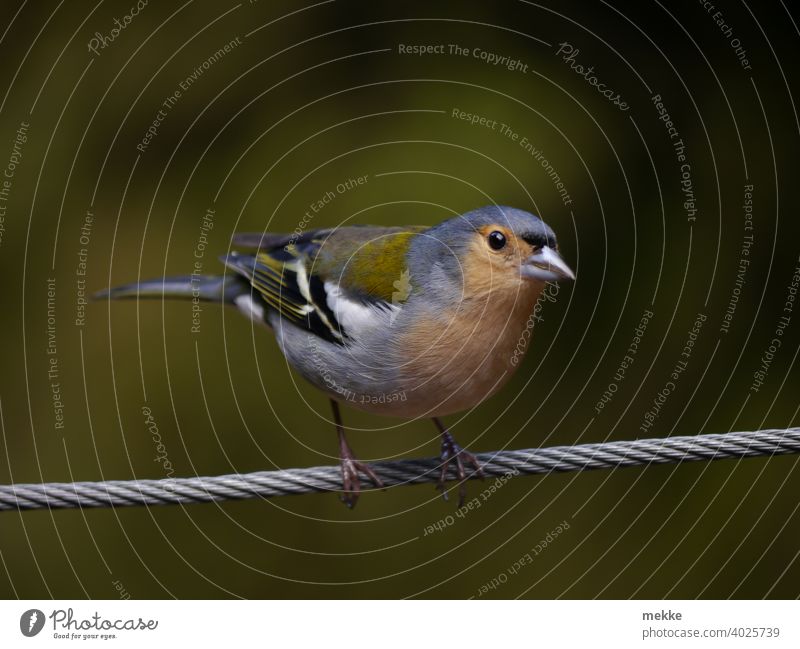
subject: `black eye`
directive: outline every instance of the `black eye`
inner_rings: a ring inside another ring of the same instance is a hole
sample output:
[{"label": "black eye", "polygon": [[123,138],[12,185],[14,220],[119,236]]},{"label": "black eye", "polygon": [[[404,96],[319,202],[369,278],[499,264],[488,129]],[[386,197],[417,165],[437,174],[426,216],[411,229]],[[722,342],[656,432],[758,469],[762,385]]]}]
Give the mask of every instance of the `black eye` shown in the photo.
[{"label": "black eye", "polygon": [[506,243],[506,237],[501,232],[497,231],[492,231],[488,236],[488,243],[490,247],[494,250],[500,250],[505,247]]}]

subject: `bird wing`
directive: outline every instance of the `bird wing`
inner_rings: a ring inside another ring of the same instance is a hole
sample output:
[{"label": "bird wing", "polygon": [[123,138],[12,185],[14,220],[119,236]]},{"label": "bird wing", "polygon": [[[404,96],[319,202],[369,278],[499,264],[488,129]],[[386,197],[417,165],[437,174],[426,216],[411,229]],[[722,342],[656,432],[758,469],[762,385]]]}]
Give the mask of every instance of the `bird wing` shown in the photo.
[{"label": "bird wing", "polygon": [[409,297],[412,289],[410,271],[406,265],[406,257],[411,241],[427,226],[396,227],[350,226],[331,230],[315,230],[296,235],[265,233],[246,233],[234,235],[233,245],[258,250],[255,254],[232,253],[222,258],[224,263],[249,281],[267,305],[289,321],[330,342],[344,344],[361,329],[379,321],[380,311],[398,309]]}]

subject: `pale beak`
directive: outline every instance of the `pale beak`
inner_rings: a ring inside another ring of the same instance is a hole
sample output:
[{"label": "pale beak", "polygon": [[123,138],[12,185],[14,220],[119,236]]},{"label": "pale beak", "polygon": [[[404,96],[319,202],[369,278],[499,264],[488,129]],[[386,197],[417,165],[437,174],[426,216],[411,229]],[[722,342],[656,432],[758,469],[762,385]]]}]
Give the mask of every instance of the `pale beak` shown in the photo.
[{"label": "pale beak", "polygon": [[543,281],[554,281],[562,279],[575,280],[575,275],[556,251],[547,246],[543,246],[532,255],[525,260],[521,268],[521,273],[523,277],[537,279]]}]

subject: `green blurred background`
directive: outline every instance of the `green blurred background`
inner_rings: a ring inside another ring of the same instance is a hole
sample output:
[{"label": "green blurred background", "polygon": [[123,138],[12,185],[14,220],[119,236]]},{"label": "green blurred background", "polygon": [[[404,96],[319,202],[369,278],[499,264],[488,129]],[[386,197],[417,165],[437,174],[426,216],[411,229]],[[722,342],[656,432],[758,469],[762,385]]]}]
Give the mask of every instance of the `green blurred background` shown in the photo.
[{"label": "green blurred background", "polygon": [[[76,325],[80,252],[86,248],[86,291],[143,278],[191,272],[206,210],[215,209],[202,271],[214,273],[234,231],[293,231],[314,202],[331,190],[336,197],[313,216],[309,228],[345,223],[428,224],[493,201],[535,211],[553,226],[579,279],[544,307],[532,350],[508,387],[476,411],[447,420],[459,442],[478,451],[797,425],[800,312],[794,312],[759,391],[750,389],[776,329],[799,257],[795,160],[800,132],[790,89],[796,88],[798,32],[782,2],[708,8],[699,3],[450,2],[357,3],[225,2],[149,3],[126,23],[133,0],[101,3],[4,3],[0,165],[19,158],[7,192],[0,251],[3,292],[0,326],[3,483],[205,475],[335,463],[336,441],[325,398],[288,369],[271,336],[231,311],[207,307],[194,334],[189,303],[90,303],[82,325]],[[799,572],[798,459],[789,457],[515,478],[469,515],[430,535],[424,530],[455,512],[429,484],[366,494],[351,512],[331,494],[176,507],[0,513],[0,595],[9,598],[117,598],[120,587],[133,598],[327,598],[472,597],[567,520],[570,526],[531,562],[482,598],[797,597]],[[351,443],[363,460],[438,454],[438,440],[430,422],[405,423],[344,410]],[[687,366],[651,428],[639,428],[674,367],[698,312],[706,317]],[[596,411],[646,310],[653,312],[633,363],[604,408]],[[689,214],[673,143],[683,139],[697,211]],[[621,111],[571,68],[580,63],[630,106]],[[453,108],[507,124],[519,139],[454,117]],[[520,144],[524,136],[546,158],[572,198],[566,206],[546,168]],[[745,234],[754,236],[743,285],[736,285]],[[161,460],[142,408],[151,409],[169,464]],[[658,93],[680,136],[671,139],[652,99]],[[521,61],[514,71],[481,59],[474,49]],[[753,184],[753,231],[745,231],[744,186]],[[405,55],[399,45],[439,45],[445,54]],[[65,426],[57,429],[52,383],[59,383]],[[735,288],[740,294],[727,334],[720,330]],[[196,77],[169,110],[162,105],[194,73]],[[360,175],[368,182],[342,193],[335,186]],[[95,216],[88,242],[80,240],[87,210]],[[161,120],[145,151],[136,150],[155,119]],[[87,48],[97,32],[109,41],[95,54]],[[26,122],[28,140],[14,151],[16,132]],[[738,60],[734,38],[746,52],[749,70]],[[580,51],[565,62],[560,42]],[[59,378],[47,375],[52,357],[58,361]],[[202,67],[227,42],[231,51]],[[470,483],[471,496],[488,486]],[[48,306],[56,310],[48,333]]]}]

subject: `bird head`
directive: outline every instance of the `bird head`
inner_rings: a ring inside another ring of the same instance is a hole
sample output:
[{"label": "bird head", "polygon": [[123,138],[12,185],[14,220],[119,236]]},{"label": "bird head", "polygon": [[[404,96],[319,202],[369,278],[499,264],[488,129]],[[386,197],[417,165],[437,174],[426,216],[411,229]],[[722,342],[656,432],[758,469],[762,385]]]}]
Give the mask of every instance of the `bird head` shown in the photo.
[{"label": "bird head", "polygon": [[559,254],[556,237],[552,229],[538,217],[526,211],[504,206],[487,206],[450,219],[428,230],[418,237],[420,254],[418,255],[429,268],[439,267],[454,280],[461,282],[467,291],[480,293],[508,289],[518,291],[528,285],[539,287],[547,281],[573,280],[575,275]]}]

